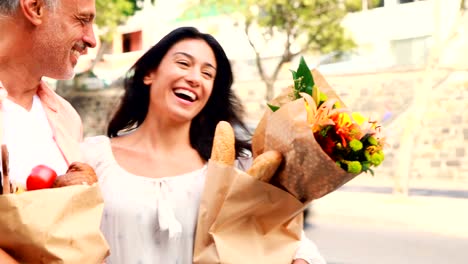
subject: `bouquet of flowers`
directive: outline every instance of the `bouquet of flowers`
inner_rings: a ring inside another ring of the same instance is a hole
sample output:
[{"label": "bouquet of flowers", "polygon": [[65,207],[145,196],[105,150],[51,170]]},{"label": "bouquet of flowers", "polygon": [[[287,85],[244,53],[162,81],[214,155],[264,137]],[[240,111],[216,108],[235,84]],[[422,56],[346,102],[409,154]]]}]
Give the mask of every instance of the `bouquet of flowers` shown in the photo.
[{"label": "bouquet of flowers", "polygon": [[371,167],[376,166],[383,161],[382,145],[384,140],[380,137],[378,123],[367,120],[359,115],[350,113],[318,72],[309,70],[303,59],[298,70],[293,72],[294,84],[281,95],[269,103],[270,107],[265,113],[256,130],[252,142],[254,157],[251,167],[246,171],[242,171],[235,167],[235,138],[233,129],[228,122],[221,122],[217,125],[199,209],[194,247],[193,263],[290,263],[299,245],[301,239],[303,218],[301,213],[309,202],[331,192],[363,171],[371,171]]},{"label": "bouquet of flowers", "polygon": [[265,113],[254,134],[252,142],[254,157],[268,150],[273,149],[280,151],[285,157],[285,161],[273,183],[289,192],[302,202],[307,202],[321,197],[335,190],[362,172],[369,172],[373,174],[372,168],[381,164],[384,159],[383,147],[384,143],[380,127],[377,122],[364,117],[359,113],[352,113],[334,92],[319,72],[308,68],[306,63],[302,57],[297,71],[292,71],[294,85],[290,86],[278,97],[268,103],[270,109]]}]

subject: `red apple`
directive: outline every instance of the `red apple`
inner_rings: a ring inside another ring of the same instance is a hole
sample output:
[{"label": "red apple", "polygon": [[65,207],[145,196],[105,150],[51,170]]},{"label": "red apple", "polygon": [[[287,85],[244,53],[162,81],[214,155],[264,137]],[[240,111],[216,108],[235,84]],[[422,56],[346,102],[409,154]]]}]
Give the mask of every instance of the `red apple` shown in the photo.
[{"label": "red apple", "polygon": [[35,167],[34,167],[31,172],[27,179],[26,183],[28,191],[33,190],[35,190],[47,188],[51,188],[53,186],[55,179],[56,181],[57,176],[56,172],[52,169],[45,165],[39,165]]}]

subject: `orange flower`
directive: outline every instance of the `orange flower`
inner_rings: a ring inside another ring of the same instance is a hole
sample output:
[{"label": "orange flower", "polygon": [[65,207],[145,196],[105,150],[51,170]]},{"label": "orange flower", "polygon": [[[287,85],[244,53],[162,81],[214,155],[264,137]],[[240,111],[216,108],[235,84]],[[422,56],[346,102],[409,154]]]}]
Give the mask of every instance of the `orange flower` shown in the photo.
[{"label": "orange flower", "polygon": [[334,121],[330,117],[332,114],[341,112],[343,110],[337,109],[333,109],[334,104],[336,103],[336,99],[331,99],[324,102],[317,110],[316,105],[311,96],[305,93],[301,93],[301,94],[305,100],[305,106],[307,113],[307,121],[311,126],[313,133],[317,132],[321,130],[325,127],[331,125],[335,125]]},{"label": "orange flower", "polygon": [[345,112],[341,112],[339,113],[335,113],[329,117],[335,122],[335,133],[340,137],[343,147],[347,147],[347,143],[353,139],[358,139],[358,140],[362,138],[363,134],[359,125],[353,122],[353,120],[349,113]]}]

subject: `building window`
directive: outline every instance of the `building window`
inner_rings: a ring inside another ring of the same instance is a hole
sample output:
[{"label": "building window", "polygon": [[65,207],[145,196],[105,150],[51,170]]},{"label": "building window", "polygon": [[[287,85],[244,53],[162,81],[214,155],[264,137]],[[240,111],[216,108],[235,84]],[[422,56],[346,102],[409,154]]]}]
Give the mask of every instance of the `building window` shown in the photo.
[{"label": "building window", "polygon": [[140,31],[135,31],[137,32],[126,33],[128,34],[123,34],[122,39],[122,51],[124,52],[128,52],[137,51],[142,49],[142,32]]},{"label": "building window", "polygon": [[395,40],[391,41],[391,46],[395,61],[395,66],[414,67],[421,67],[427,62],[427,58],[429,53],[429,46],[431,38],[428,36],[421,37],[407,39]]}]

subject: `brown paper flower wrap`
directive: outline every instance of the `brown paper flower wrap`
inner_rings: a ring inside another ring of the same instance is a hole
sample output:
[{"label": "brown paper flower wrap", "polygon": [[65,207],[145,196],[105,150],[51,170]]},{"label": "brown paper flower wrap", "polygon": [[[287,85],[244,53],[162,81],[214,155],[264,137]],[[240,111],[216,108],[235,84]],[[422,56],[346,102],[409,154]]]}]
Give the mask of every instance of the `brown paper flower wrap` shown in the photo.
[{"label": "brown paper flower wrap", "polygon": [[[298,99],[281,107],[280,109],[273,113],[265,114],[262,127],[255,131],[253,145],[253,151],[257,155],[269,150],[278,150],[284,155],[284,164],[274,179],[274,184],[286,189],[290,193],[300,201],[305,203],[321,197],[335,190],[358,175],[348,173],[341,168],[323,151],[321,146],[317,143],[313,134],[307,122],[307,115],[304,105],[304,99]],[[264,150],[258,150],[259,145],[259,141],[263,141],[263,146],[259,147]],[[259,140],[258,137],[263,137],[263,140]]]},{"label": "brown paper flower wrap", "polygon": [[[300,201],[306,203],[319,198],[337,189],[358,175],[360,173],[350,173],[338,166],[336,162],[325,152],[317,141],[312,130],[313,116],[308,114],[305,105],[317,109],[314,98],[305,93],[301,93],[301,98],[294,100],[294,87],[290,86],[282,94],[268,104],[280,107],[274,113],[270,108],[266,111],[253,135],[252,145],[254,157],[268,150],[276,150],[281,152],[285,159],[284,163],[273,180],[274,184],[286,190]],[[341,105],[341,109],[345,109],[344,104],[317,70],[312,70],[311,73],[313,77],[312,81],[328,99],[336,100]],[[319,91],[314,88],[313,92]]]}]

